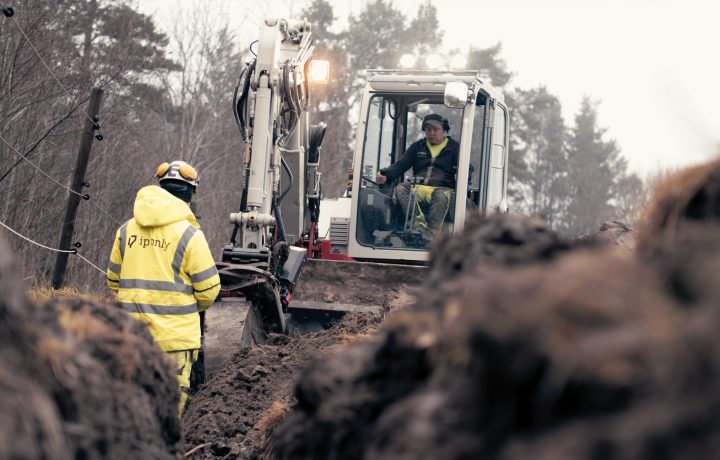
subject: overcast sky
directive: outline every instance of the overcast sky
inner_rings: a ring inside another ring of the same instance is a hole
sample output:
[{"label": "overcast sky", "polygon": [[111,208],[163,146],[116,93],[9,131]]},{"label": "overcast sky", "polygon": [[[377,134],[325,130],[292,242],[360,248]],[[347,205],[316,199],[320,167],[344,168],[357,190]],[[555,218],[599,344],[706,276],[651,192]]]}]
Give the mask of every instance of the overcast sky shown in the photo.
[{"label": "overcast sky", "polygon": [[[606,138],[616,139],[632,170],[644,178],[658,170],[705,161],[720,152],[720,26],[720,0],[431,0],[437,9],[446,48],[489,47],[500,41],[503,47],[502,57],[516,74],[510,86],[528,88],[544,85],[561,99],[566,123],[570,126],[584,94],[600,102],[598,108],[599,126],[607,128]],[[289,0],[206,0],[201,3],[206,11],[221,12],[239,25],[239,35],[246,37],[265,15],[283,17],[296,16],[309,1]],[[155,15],[160,26],[166,28],[174,14],[191,11],[192,0],[139,0],[142,12]],[[358,13],[369,0],[330,0],[338,19],[345,23],[348,13]],[[393,4],[412,18],[422,0],[394,0]]]}]

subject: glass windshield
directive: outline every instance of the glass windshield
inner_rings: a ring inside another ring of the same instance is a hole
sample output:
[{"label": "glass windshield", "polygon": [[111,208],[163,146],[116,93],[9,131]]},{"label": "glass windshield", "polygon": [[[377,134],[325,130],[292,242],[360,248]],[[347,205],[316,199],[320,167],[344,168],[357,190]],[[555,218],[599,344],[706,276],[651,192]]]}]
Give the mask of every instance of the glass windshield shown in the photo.
[{"label": "glass windshield", "polygon": [[[357,213],[356,238],[360,244],[376,248],[427,250],[433,237],[441,228],[452,225],[454,213],[455,186],[463,110],[444,106],[441,95],[406,97],[376,95],[371,99],[367,116]],[[423,120],[433,113],[435,120],[427,122],[423,131]]]}]

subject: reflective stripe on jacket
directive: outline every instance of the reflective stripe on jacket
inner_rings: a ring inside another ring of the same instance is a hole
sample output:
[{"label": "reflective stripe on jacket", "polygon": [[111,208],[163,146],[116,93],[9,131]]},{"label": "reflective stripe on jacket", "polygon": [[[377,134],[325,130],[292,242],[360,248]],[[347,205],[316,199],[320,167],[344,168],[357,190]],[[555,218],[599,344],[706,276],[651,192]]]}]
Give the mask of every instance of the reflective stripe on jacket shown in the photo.
[{"label": "reflective stripe on jacket", "polygon": [[146,186],[139,191],[134,205],[134,217],[118,229],[110,257],[107,273],[109,287],[118,293],[118,300],[128,313],[148,324],[150,331],[161,348],[167,351],[195,349],[200,347],[200,327],[198,311],[202,311],[212,304],[220,291],[220,282],[212,255],[197,221],[186,203],[157,186]]}]

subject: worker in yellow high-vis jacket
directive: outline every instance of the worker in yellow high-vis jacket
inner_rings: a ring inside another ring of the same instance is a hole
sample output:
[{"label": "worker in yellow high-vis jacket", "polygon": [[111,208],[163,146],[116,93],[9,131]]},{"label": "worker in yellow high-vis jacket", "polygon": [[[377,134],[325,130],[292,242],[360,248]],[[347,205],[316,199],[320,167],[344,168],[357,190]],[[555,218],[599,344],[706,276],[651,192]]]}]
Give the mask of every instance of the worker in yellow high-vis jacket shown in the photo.
[{"label": "worker in yellow high-vis jacket", "polygon": [[191,369],[201,346],[201,336],[199,314],[213,303],[220,291],[220,280],[208,244],[189,205],[198,185],[198,175],[195,169],[182,160],[159,165],[156,173],[160,186],[150,185],[139,190],[134,205],[134,217],[120,227],[117,231],[107,270],[108,286],[117,293],[119,302],[130,315],[146,323],[155,340],[177,365],[181,395],[180,410],[181,415],[189,392]]}]

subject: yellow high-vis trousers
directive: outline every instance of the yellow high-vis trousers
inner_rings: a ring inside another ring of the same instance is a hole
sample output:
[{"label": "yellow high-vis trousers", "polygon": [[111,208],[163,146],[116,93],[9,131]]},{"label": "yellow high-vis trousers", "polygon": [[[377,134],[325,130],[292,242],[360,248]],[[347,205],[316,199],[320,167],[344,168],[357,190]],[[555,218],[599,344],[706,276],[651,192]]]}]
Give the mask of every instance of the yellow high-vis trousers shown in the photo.
[{"label": "yellow high-vis trousers", "polygon": [[176,351],[170,351],[166,353],[176,365],[180,394],[179,413],[181,417],[186,404],[190,389],[190,377],[193,364],[198,359],[198,350],[180,350]]}]

